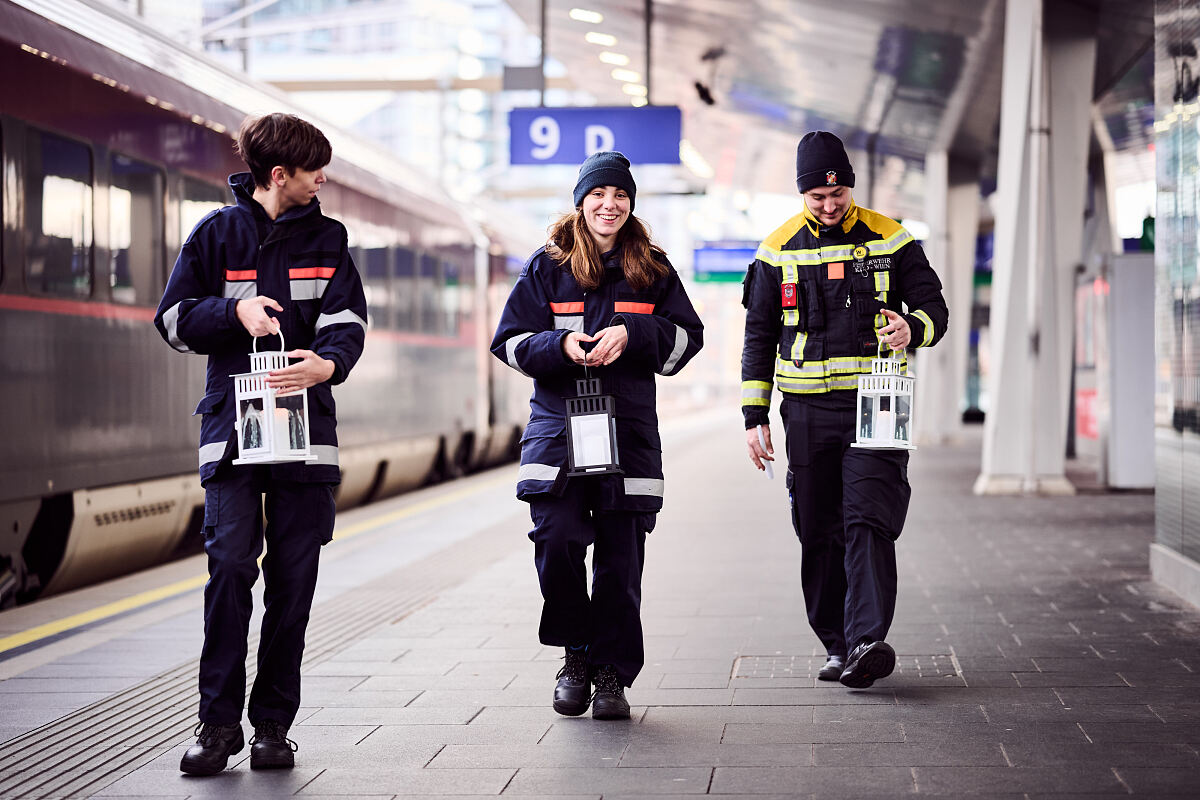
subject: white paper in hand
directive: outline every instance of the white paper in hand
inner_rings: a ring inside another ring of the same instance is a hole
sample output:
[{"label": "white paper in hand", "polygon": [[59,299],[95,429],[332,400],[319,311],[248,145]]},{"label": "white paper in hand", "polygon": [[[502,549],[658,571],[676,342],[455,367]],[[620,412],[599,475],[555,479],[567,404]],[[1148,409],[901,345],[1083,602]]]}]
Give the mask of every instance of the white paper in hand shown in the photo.
[{"label": "white paper in hand", "polygon": [[[772,462],[763,459],[762,462],[765,468],[766,476],[773,481],[774,476]],[[762,426],[758,426],[756,429],[760,445],[765,453],[767,448]]]}]

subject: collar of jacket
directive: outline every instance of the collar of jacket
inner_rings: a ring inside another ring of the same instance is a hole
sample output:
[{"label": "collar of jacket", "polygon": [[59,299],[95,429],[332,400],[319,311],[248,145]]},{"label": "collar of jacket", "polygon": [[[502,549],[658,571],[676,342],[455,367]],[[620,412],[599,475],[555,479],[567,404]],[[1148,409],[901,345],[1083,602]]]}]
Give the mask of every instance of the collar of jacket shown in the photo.
[{"label": "collar of jacket", "polygon": [[[813,236],[819,238],[833,232],[835,226],[823,227],[811,212],[805,202],[802,214],[804,224]],[[852,199],[845,215],[840,223],[841,233],[848,234],[858,220],[858,206]]]},{"label": "collar of jacket", "polygon": [[241,172],[230,175],[228,179],[228,184],[233,193],[238,207],[250,212],[256,220],[265,221],[269,226],[274,225],[286,226],[286,224],[308,217],[313,214],[320,215],[318,198],[314,197],[308,204],[291,208],[272,221],[262,206],[253,196],[255,186],[251,172]]}]

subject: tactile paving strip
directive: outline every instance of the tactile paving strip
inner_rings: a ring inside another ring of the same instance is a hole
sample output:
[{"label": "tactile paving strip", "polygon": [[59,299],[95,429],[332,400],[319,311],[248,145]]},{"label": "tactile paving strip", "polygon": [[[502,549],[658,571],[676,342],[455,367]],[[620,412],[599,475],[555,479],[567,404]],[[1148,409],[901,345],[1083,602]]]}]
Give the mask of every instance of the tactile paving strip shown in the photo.
[{"label": "tactile paving strip", "polygon": [[[802,677],[814,677],[825,662],[825,655],[795,655],[748,656],[738,657],[734,663],[732,678],[780,679]],[[956,676],[961,677],[961,671],[954,656],[945,654],[928,655],[898,655],[895,673],[901,675],[906,674],[918,677]]]},{"label": "tactile paving strip", "polygon": [[[160,756],[164,750],[188,738],[196,724],[198,705],[196,685],[198,658],[0,745],[0,797],[51,798],[77,797],[92,794]],[[307,634],[302,670],[307,670],[349,646],[374,628],[407,616],[490,563],[512,552],[512,541],[483,532],[455,544],[438,553],[356,589],[350,590],[313,609]],[[258,636],[250,638],[247,679],[253,681]]]}]

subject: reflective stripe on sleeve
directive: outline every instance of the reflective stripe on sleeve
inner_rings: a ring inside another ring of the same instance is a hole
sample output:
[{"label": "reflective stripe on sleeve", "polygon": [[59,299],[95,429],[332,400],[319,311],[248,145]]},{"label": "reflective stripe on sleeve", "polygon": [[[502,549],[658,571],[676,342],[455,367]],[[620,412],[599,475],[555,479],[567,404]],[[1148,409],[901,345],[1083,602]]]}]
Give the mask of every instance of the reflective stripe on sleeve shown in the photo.
[{"label": "reflective stripe on sleeve", "polygon": [[352,311],[347,309],[333,314],[321,314],[317,319],[314,330],[318,331],[327,326],[336,324],[349,323],[359,324],[365,332],[367,325],[366,321]]},{"label": "reflective stripe on sleeve", "polygon": [[584,312],[584,301],[575,301],[573,302],[561,302],[557,303],[553,302],[549,304],[552,312],[555,314],[572,314],[570,313],[581,314]]},{"label": "reflective stripe on sleeve", "polygon": [[223,456],[226,450],[227,442],[217,442],[203,445],[199,449],[199,466],[202,467],[208,463],[219,461]]},{"label": "reflective stripe on sleeve", "polygon": [[532,336],[533,332],[526,332],[509,338],[505,344],[505,351],[508,364],[514,369],[524,375],[529,376],[519,365],[516,358],[516,348],[519,343]]},{"label": "reflective stripe on sleeve", "polygon": [[772,388],[772,383],[763,381],[742,381],[742,387],[741,404],[744,406],[765,406],[769,407]]},{"label": "reflective stripe on sleeve", "polygon": [[580,315],[554,315],[554,326],[556,330],[569,330],[575,332],[584,332],[584,318]]},{"label": "reflective stripe on sleeve", "polygon": [[309,449],[312,454],[317,456],[317,460],[306,462],[311,465],[323,465],[338,466],[339,461],[338,454],[339,447],[335,445],[311,445]]},{"label": "reflective stripe on sleeve", "polygon": [[660,373],[665,376],[671,374],[685,351],[688,344],[688,333],[681,327],[676,325],[676,334],[674,347]]},{"label": "reflective stripe on sleeve", "polygon": [[924,327],[924,331],[922,340],[918,346],[927,346],[932,342],[934,334],[934,327],[931,319],[926,312],[918,309],[911,312],[913,316],[921,321]]},{"label": "reflective stripe on sleeve", "polygon": [[665,482],[663,479],[642,478],[624,478],[624,490],[626,495],[637,495],[652,496],[662,498],[664,494]]},{"label": "reflective stripe on sleeve", "polygon": [[520,465],[517,481],[519,482],[527,480],[548,481],[555,481],[558,477],[562,467],[536,463],[528,463]]},{"label": "reflective stripe on sleeve", "polygon": [[164,326],[167,332],[169,344],[175,349],[181,352],[191,354],[195,352],[186,345],[179,337],[177,328],[181,302],[177,303],[165,311],[162,318]]}]

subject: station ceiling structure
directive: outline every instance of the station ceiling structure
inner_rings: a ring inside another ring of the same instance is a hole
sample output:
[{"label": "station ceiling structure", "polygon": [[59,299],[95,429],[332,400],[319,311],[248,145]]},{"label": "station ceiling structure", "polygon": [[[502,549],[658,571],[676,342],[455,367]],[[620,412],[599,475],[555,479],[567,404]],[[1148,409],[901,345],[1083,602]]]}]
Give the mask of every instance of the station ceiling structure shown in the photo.
[{"label": "station ceiling structure", "polygon": [[[610,53],[630,59],[625,68],[643,74],[651,104],[682,107],[685,136],[709,165],[716,181],[757,191],[794,192],[794,147],[801,134],[814,128],[834,131],[847,142],[859,177],[858,200],[897,216],[921,215],[922,158],[927,151],[944,148],[956,162],[977,166],[985,192],[994,177],[1000,107],[1005,2],[999,0],[622,0],[593,8],[586,0],[508,0],[511,7],[536,33],[545,7],[547,54],[565,65],[572,82],[594,94],[601,105],[627,105],[631,100]],[[1084,88],[1096,102],[1101,145],[1117,149],[1146,148],[1152,142],[1154,3],[1123,0],[1045,0],[1045,4],[1077,7],[1080,25],[1093,25],[1099,39],[1094,85]],[[646,13],[650,13],[649,72],[646,76]]]}]

